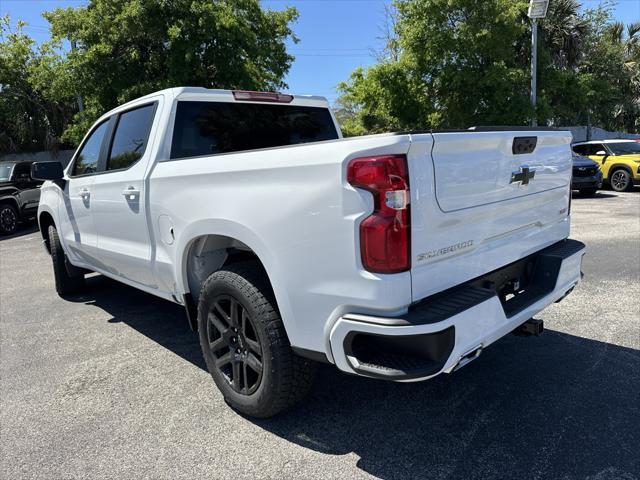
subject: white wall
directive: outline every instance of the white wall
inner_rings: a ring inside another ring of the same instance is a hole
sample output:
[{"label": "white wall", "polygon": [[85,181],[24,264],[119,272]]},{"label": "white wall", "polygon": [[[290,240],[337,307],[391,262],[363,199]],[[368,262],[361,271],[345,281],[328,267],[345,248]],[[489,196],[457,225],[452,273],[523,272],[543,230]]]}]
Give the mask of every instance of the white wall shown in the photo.
[{"label": "white wall", "polygon": [[75,150],[63,150],[56,153],[56,154],[46,151],[31,153],[26,153],[8,154],[0,157],[0,161],[13,161],[17,160],[22,161],[60,161],[65,167],[69,162]]},{"label": "white wall", "polygon": [[[612,132],[596,127],[591,127],[591,136],[590,140],[621,139],[640,139],[640,134],[632,134],[620,132]],[[576,126],[574,127],[559,127],[564,129],[565,128],[571,131],[573,135],[573,142],[583,141],[587,140],[587,126]]]}]

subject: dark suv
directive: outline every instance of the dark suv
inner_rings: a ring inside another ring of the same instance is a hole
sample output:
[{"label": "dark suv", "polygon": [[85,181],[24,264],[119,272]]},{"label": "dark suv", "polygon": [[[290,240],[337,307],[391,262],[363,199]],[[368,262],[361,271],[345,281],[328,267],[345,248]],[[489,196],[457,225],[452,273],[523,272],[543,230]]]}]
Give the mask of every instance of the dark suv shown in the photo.
[{"label": "dark suv", "polygon": [[598,164],[594,161],[588,158],[573,152],[573,163],[572,186],[572,190],[579,190],[581,194],[588,195],[594,195],[598,189],[602,188],[603,180],[603,174]]},{"label": "dark suv", "polygon": [[30,170],[32,161],[0,161],[0,235],[6,235],[14,233],[19,228],[19,223],[36,216],[40,195],[40,187],[43,182],[32,179]]}]

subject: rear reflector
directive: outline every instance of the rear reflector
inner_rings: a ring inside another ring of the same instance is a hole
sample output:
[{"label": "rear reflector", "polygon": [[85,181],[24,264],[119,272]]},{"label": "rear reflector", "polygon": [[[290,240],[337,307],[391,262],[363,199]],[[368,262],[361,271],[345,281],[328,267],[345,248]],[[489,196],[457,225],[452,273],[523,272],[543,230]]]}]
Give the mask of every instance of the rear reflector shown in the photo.
[{"label": "rear reflector", "polygon": [[410,269],[410,243],[409,182],[406,155],[384,155],[371,157],[357,158],[350,161],[348,167],[348,181],[352,186],[370,191],[374,198],[374,211],[370,216],[364,219],[360,225],[360,246],[362,263],[366,270],[377,273],[397,273]]},{"label": "rear reflector", "polygon": [[293,95],[271,92],[243,91],[245,90],[236,90],[232,92],[235,100],[242,101],[272,102],[279,103],[288,103],[292,102],[294,98]]}]

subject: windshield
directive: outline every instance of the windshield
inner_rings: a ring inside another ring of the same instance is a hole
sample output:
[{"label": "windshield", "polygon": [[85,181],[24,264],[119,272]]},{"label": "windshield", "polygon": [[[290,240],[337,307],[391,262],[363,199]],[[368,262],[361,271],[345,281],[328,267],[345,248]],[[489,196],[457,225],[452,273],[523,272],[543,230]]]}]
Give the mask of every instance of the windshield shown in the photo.
[{"label": "windshield", "polygon": [[15,163],[0,163],[0,181],[9,181],[14,164]]},{"label": "windshield", "polygon": [[619,143],[607,143],[607,145],[615,155],[640,154],[640,143],[636,142],[621,142]]}]

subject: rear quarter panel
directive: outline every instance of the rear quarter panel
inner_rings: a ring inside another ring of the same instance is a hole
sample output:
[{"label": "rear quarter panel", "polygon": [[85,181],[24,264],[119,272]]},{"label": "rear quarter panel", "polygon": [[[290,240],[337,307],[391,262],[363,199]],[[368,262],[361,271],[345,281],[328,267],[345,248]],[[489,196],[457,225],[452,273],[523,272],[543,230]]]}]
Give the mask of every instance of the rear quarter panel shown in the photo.
[{"label": "rear quarter panel", "polygon": [[314,143],[297,146],[159,162],[154,166],[150,179],[150,215],[154,238],[162,239],[157,218],[167,215],[173,224],[176,240],[172,245],[156,240],[156,273],[163,286],[179,295],[188,291],[186,275],[186,253],[194,239],[207,234],[224,235],[243,242],[257,254],[267,271],[291,342],[295,346],[317,351],[328,351],[328,333],[334,320],[346,312],[396,312],[406,308],[411,299],[410,272],[394,275],[373,275],[361,269],[357,223],[374,209],[371,194],[353,188],[346,183],[346,165],[349,159],[370,154],[405,153],[409,147],[408,136],[383,135]]}]

